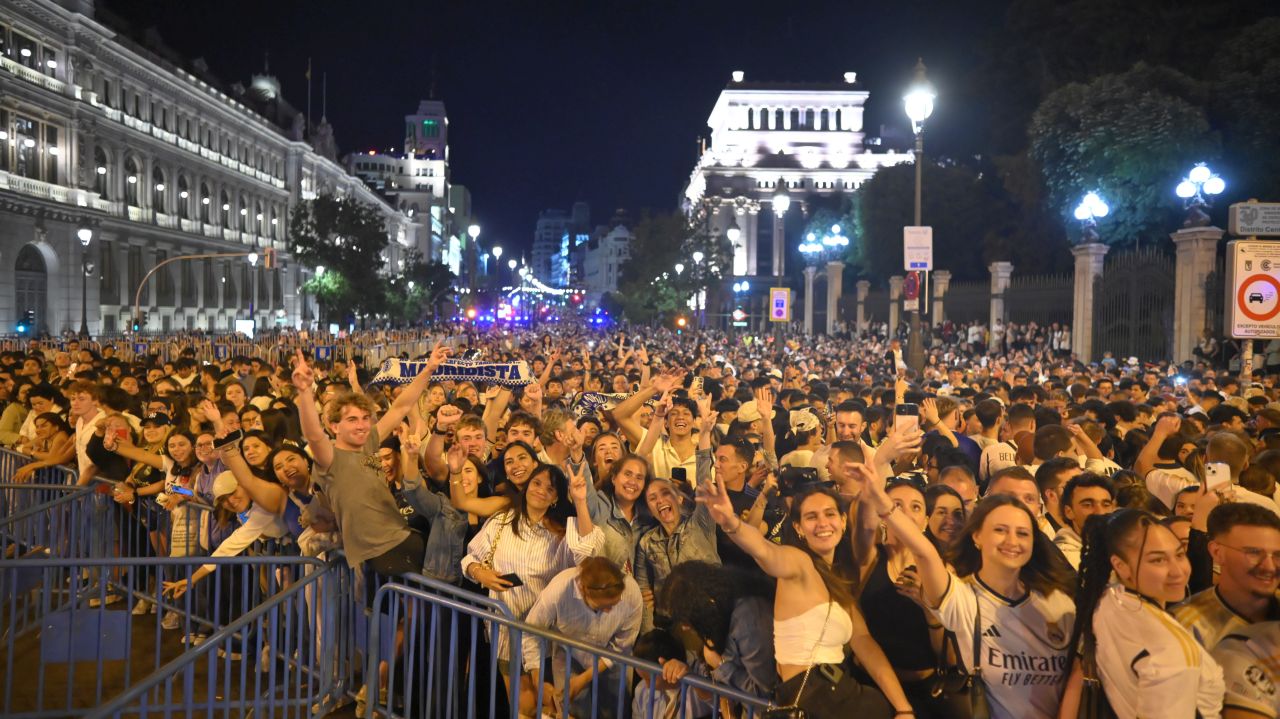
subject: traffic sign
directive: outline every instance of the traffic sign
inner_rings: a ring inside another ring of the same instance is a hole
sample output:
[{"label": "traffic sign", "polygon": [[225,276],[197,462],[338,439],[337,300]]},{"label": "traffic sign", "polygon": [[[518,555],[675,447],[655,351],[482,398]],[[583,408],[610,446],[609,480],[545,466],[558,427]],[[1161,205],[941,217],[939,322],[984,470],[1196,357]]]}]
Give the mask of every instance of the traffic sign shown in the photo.
[{"label": "traffic sign", "polygon": [[1237,240],[1228,243],[1229,297],[1228,321],[1231,336],[1238,339],[1280,338],[1280,241]]},{"label": "traffic sign", "polygon": [[228,345],[222,344],[214,345],[213,349],[214,359],[221,361],[225,361],[229,356],[229,349]]},{"label": "traffic sign", "polygon": [[334,350],[334,345],[328,345],[326,346],[316,346],[314,352],[316,360],[326,361],[332,359]]},{"label": "traffic sign", "polygon": [[771,322],[791,322],[790,288],[771,288],[769,296],[770,298],[770,311],[769,318]]},{"label": "traffic sign", "polygon": [[1280,236],[1280,203],[1269,203],[1247,202],[1232,204],[1229,209],[1229,232],[1236,236],[1243,237],[1266,236]]},{"label": "traffic sign", "polygon": [[143,343],[133,343],[133,351],[135,355],[145,355],[147,352],[147,344]]},{"label": "traffic sign", "polygon": [[904,311],[910,312],[919,310],[919,300],[921,287],[920,282],[920,274],[917,272],[908,272],[904,278],[903,287],[903,307]]},{"label": "traffic sign", "polygon": [[904,271],[931,271],[933,262],[932,231],[932,226],[904,226]]}]

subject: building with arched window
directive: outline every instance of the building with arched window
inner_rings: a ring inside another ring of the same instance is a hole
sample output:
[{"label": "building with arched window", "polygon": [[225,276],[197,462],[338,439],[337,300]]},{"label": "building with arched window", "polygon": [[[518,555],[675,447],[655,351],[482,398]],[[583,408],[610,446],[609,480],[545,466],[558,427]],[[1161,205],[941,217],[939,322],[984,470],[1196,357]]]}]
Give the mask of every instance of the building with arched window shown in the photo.
[{"label": "building with arched window", "polygon": [[[788,247],[786,231],[777,232],[771,200],[781,186],[796,200],[853,192],[880,168],[912,161],[910,153],[869,152],[863,130],[863,106],[869,93],[857,83],[856,73],[845,73],[843,82],[813,83],[749,82],[738,71],[720,94],[707,121],[711,136],[681,195],[684,209],[692,218],[706,222],[711,233],[727,237],[734,226],[740,231],[734,244],[732,277],[739,278],[786,276],[786,259],[800,243],[795,237]],[[770,283],[757,281],[750,286],[763,288],[757,300],[764,302],[763,291]]]},{"label": "building with arched window", "polygon": [[[140,295],[152,332],[185,329],[230,330],[237,318],[299,326],[316,315],[298,289],[310,273],[287,255],[288,216],[293,206],[324,193],[351,196],[382,211],[397,253],[424,238],[423,254],[430,254],[422,221],[385,200],[336,162],[332,130],[324,121],[314,126],[279,94],[279,83],[267,75],[255,76],[249,86],[223,84],[200,60],[174,65],[172,52],[154,52],[95,15],[92,0],[28,0],[0,4],[0,335],[14,332],[17,319],[32,311],[38,333],[75,331],[80,325],[83,282],[89,332],[109,334],[127,329],[142,278],[162,260],[181,256],[278,250],[278,269],[248,271],[241,260],[214,259],[172,263],[149,280]],[[92,229],[88,247],[81,245],[77,230]]]}]

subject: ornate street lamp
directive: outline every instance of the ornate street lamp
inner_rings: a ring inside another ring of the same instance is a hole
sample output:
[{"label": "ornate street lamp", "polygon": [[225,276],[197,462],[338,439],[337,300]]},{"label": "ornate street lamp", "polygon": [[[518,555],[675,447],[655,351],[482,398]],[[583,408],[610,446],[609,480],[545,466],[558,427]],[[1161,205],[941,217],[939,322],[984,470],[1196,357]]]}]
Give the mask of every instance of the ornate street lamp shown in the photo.
[{"label": "ornate street lamp", "polygon": [[1205,195],[1212,197],[1221,194],[1225,189],[1225,181],[1218,175],[1212,172],[1205,163],[1197,163],[1183,180],[1175,187],[1175,193],[1185,201],[1184,208],[1188,211],[1182,227],[1203,227],[1209,225],[1210,219],[1205,210],[1211,205]]},{"label": "ornate street lamp", "polygon": [[76,235],[82,247],[82,303],[81,322],[79,331],[80,337],[88,337],[87,318],[87,279],[92,270],[92,266],[88,261],[88,248],[93,238],[93,230],[87,225],[81,225],[77,230]]},{"label": "ornate street lamp", "polygon": [[[914,225],[919,227],[922,223],[921,197],[922,193],[923,137],[925,123],[933,112],[936,93],[926,74],[926,68],[921,58],[918,58],[913,84],[903,98],[905,111],[912,123],[915,137],[915,176]],[[922,373],[924,364],[924,351],[921,333],[919,303],[916,310],[911,311],[907,364],[918,373]]]}]

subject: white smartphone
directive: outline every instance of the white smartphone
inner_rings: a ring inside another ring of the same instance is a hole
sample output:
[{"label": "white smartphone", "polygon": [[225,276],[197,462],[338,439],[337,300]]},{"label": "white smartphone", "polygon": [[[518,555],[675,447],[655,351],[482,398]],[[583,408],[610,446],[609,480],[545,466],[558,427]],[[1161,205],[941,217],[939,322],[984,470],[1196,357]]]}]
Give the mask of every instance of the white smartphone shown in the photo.
[{"label": "white smartphone", "polygon": [[1206,491],[1214,491],[1230,485],[1231,481],[1230,470],[1227,464],[1222,462],[1210,462],[1205,464]]}]

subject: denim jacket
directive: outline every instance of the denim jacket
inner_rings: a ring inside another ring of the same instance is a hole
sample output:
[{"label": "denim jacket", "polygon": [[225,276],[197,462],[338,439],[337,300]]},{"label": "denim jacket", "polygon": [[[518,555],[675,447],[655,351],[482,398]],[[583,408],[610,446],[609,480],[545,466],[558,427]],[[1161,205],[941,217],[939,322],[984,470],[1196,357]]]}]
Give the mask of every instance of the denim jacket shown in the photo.
[{"label": "denim jacket", "polygon": [[634,563],[638,538],[656,523],[648,513],[643,496],[638,499],[634,510],[635,520],[628,520],[616,504],[611,492],[602,492],[597,490],[590,474],[590,469],[587,465],[587,502],[592,523],[603,529],[605,538],[604,543],[598,554],[611,560],[628,575],[635,575]]},{"label": "denim jacket", "polygon": [[466,548],[465,536],[468,524],[467,514],[454,508],[448,497],[429,489],[419,474],[412,478],[406,477],[403,481],[402,496],[415,510],[430,522],[430,528],[425,547],[423,574],[431,578],[450,583],[457,583],[461,580],[460,563]]},{"label": "denim jacket", "polygon": [[[682,510],[682,520],[670,534],[659,524],[643,534],[637,544],[635,557],[635,577],[642,590],[650,590],[656,594],[675,565],[686,561],[697,560],[706,561],[717,565],[721,563],[716,546],[716,525],[703,503],[698,503],[692,511]],[[699,449],[697,453],[697,475],[700,481],[710,476],[711,462],[711,451]],[[652,609],[646,604],[643,628],[652,628]]]}]

